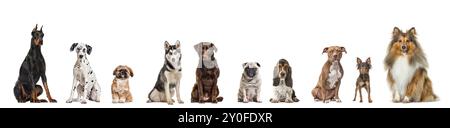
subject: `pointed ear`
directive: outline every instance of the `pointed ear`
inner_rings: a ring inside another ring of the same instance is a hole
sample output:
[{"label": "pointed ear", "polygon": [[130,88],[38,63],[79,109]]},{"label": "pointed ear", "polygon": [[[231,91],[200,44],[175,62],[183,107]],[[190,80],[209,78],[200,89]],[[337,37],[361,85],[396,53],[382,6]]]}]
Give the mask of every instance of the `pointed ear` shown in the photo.
[{"label": "pointed ear", "polygon": [[38,25],[39,24],[36,24],[32,31],[35,32],[33,31],[37,31]]},{"label": "pointed ear", "polygon": [[412,27],[412,28],[408,30],[408,33],[414,35],[415,36],[417,34],[415,28],[416,27]]},{"label": "pointed ear", "polygon": [[362,63],[362,61],[358,56],[357,58],[357,63],[358,65]]},{"label": "pointed ear", "polygon": [[79,43],[77,43],[73,43],[70,49],[71,53],[74,49],[78,44]]},{"label": "pointed ear", "polygon": [[168,41],[165,41],[164,44],[166,50],[168,50],[170,47],[170,45]]},{"label": "pointed ear", "polygon": [[87,50],[88,55],[90,55],[92,51],[92,47],[91,46],[86,44]]},{"label": "pointed ear", "polygon": [[41,27],[39,31],[43,32],[42,29],[43,29],[43,25],[41,25]]},{"label": "pointed ear", "polygon": [[366,60],[366,63],[371,64],[371,60],[369,56]]},{"label": "pointed ear", "polygon": [[258,67],[261,67],[259,63],[257,61],[256,64]]},{"label": "pointed ear", "polygon": [[324,47],[322,54],[327,53],[327,52],[329,48],[327,46],[325,49]]},{"label": "pointed ear", "polygon": [[176,49],[179,49],[180,47],[180,42],[181,41],[177,40],[175,46],[176,44]]},{"label": "pointed ear", "polygon": [[392,34],[394,35],[398,35],[403,32],[397,27],[394,27],[393,32]]},{"label": "pointed ear", "polygon": [[340,47],[341,51],[341,52],[345,52],[347,55],[347,52],[345,48],[346,47]]},{"label": "pointed ear", "polygon": [[130,76],[133,77],[134,76],[134,72],[133,71],[130,67],[126,66],[125,66],[129,71],[130,72]]},{"label": "pointed ear", "polygon": [[211,48],[215,51],[213,52],[217,52],[217,50],[216,46],[212,43],[210,44],[210,48]]}]

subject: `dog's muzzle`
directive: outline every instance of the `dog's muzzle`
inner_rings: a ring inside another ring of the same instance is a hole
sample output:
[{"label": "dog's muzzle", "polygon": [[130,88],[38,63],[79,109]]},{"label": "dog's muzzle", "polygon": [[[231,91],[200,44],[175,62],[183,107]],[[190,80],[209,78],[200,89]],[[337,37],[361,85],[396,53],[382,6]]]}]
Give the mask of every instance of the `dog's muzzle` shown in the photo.
[{"label": "dog's muzzle", "polygon": [[254,77],[256,74],[256,70],[258,69],[254,68],[247,68],[246,70],[247,76],[252,77]]}]

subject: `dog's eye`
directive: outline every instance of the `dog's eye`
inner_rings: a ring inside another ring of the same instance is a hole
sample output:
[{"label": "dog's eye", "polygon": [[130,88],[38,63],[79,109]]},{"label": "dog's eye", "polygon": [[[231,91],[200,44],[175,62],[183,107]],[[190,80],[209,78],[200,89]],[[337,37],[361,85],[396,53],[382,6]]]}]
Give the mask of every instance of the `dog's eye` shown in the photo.
[{"label": "dog's eye", "polygon": [[86,52],[86,49],[83,49],[83,52]]},{"label": "dog's eye", "polygon": [[410,42],[410,40],[406,40],[406,42]]}]

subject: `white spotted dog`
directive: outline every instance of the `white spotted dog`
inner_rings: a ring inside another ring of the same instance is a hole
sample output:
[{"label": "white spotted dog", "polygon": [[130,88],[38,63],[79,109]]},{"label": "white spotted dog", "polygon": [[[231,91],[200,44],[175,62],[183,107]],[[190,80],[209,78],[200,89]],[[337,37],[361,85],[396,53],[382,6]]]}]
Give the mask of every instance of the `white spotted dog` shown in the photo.
[{"label": "white spotted dog", "polygon": [[86,44],[80,43],[73,43],[70,49],[70,51],[76,50],[77,54],[77,59],[73,69],[73,74],[74,76],[73,81],[73,85],[71,89],[71,93],[69,99],[65,102],[70,104],[73,100],[74,102],[73,96],[75,91],[77,91],[78,95],[78,97],[74,100],[80,102],[84,105],[86,103],[86,99],[93,101],[100,102],[100,87],[94,73],[89,64],[89,62],[87,59],[87,55],[91,55],[90,54],[92,50],[92,47]]},{"label": "white spotted dog", "polygon": [[176,91],[176,95],[178,103],[182,104],[185,103],[181,100],[180,95],[180,82],[182,75],[181,70],[182,72],[181,63],[181,58],[182,56],[180,46],[180,42],[177,40],[175,45],[170,45],[166,40],[165,43],[165,61],[163,66],[160,71],[156,82],[154,87],[150,92],[148,95],[148,99],[147,103],[156,102],[166,102],[170,105],[173,105],[174,101],[172,98],[175,94]]}]

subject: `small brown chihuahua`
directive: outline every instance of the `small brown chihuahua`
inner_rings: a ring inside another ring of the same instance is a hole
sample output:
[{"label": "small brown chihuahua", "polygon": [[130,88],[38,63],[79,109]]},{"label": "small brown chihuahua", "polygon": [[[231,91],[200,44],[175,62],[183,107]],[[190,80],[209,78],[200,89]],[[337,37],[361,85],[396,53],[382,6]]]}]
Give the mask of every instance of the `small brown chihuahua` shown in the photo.
[{"label": "small brown chihuahua", "polygon": [[366,62],[361,62],[363,61],[359,58],[357,58],[357,69],[359,70],[360,74],[358,78],[357,78],[355,91],[355,95],[353,101],[356,101],[357,92],[359,89],[360,99],[360,103],[362,103],[363,102],[362,97],[361,89],[364,88],[365,88],[368,94],[368,97],[369,103],[372,103],[372,100],[370,94],[370,84],[369,71],[371,68],[371,62],[370,58],[371,57],[367,58]]}]

